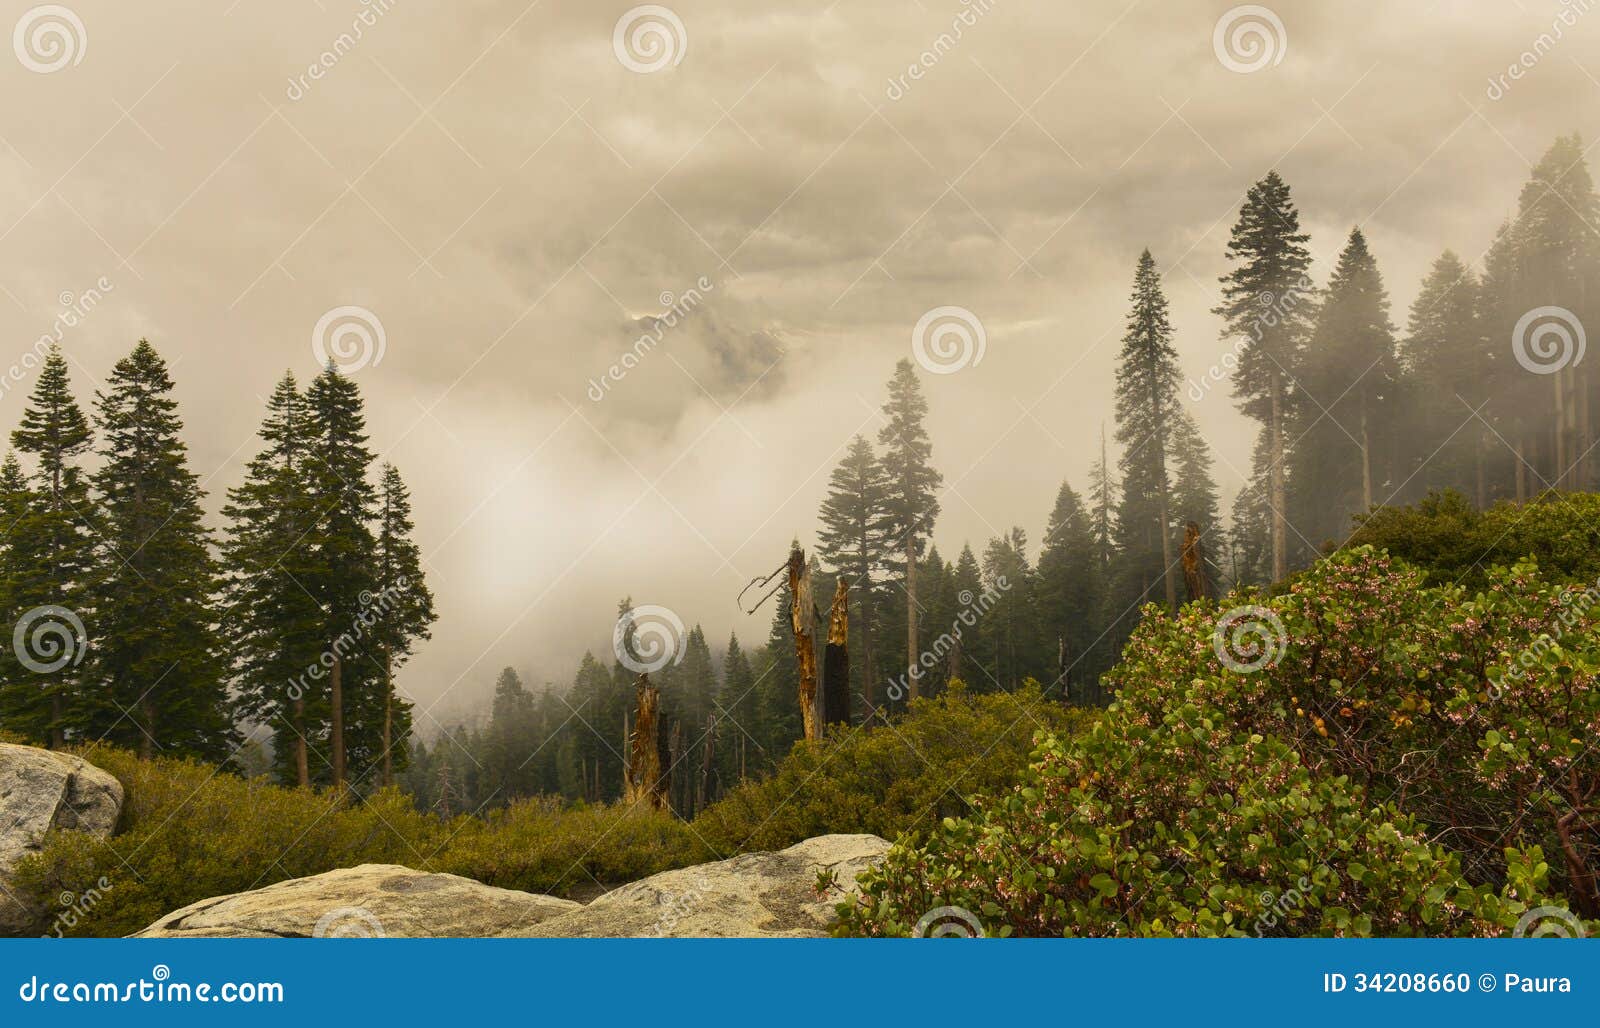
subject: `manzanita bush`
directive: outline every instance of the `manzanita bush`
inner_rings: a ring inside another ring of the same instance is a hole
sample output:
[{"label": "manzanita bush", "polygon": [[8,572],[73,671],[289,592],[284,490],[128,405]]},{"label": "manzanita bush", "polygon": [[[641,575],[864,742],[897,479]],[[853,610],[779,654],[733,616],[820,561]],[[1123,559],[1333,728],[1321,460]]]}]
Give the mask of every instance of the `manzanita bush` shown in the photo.
[{"label": "manzanita bush", "polygon": [[[921,842],[904,839],[864,881],[862,899],[841,909],[841,934],[908,935],[925,912],[946,905],[972,911],[994,935],[1503,935],[1532,907],[1567,907],[1583,918],[1600,918],[1594,880],[1600,845],[1600,695],[1594,687],[1600,652],[1594,590],[1545,583],[1532,563],[1493,570],[1480,590],[1424,586],[1422,573],[1368,547],[1334,554],[1275,597],[1237,596],[1168,613],[1150,608],[1111,677],[1118,700],[1086,736],[1043,739],[1023,783]],[[1231,652],[1240,608],[1259,622],[1255,649]]]}]

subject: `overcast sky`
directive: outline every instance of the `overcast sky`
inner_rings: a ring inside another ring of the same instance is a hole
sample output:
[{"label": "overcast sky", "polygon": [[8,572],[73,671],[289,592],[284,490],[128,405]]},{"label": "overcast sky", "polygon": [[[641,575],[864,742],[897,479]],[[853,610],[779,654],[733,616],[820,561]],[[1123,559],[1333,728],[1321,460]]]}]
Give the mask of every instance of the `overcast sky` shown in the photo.
[{"label": "overcast sky", "polygon": [[[1476,263],[1540,153],[1558,133],[1600,140],[1600,16],[1583,1],[1272,2],[1272,18],[1190,0],[815,0],[673,0],[670,16],[597,0],[73,0],[69,10],[2,0],[0,28],[19,25],[0,69],[0,307],[0,369],[12,364],[93,288],[104,296],[63,338],[81,401],[141,335],[172,362],[193,462],[215,510],[253,452],[262,401],[283,369],[315,375],[314,329],[331,309],[359,306],[382,323],[383,352],[334,348],[366,395],[373,446],[409,480],[441,620],[399,684],[442,717],[479,703],[501,665],[565,682],[585,647],[606,652],[617,599],[670,606],[722,644],[731,628],[760,640],[770,615],[737,615],[734,594],[780,561],[792,535],[810,544],[828,473],[853,434],[875,432],[884,383],[926,311],[948,305],[972,311],[987,335],[982,360],[951,374],[924,374],[936,457],[947,484],[935,540],[948,556],[1019,523],[1035,543],[1062,478],[1081,487],[1110,409],[1110,386],[1135,258],[1148,245],[1164,273],[1186,375],[1198,379],[1224,352],[1213,307],[1229,228],[1246,187],[1274,167],[1293,185],[1322,280],[1351,226],[1362,226],[1382,266],[1400,324],[1428,263],[1446,246]],[[1215,451],[1224,494],[1236,491],[1254,436],[1221,388],[1190,406]],[[33,377],[26,367],[1,382],[0,428],[14,428]],[[617,381],[606,373],[653,326],[661,341]],[[1490,88],[1528,50],[1530,68]]]}]

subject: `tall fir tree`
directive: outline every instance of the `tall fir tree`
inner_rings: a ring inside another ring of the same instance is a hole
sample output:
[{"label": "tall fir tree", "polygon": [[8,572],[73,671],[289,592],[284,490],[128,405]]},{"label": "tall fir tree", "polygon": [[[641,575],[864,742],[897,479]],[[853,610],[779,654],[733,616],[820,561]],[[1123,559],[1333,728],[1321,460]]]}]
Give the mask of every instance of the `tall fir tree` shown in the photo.
[{"label": "tall fir tree", "polygon": [[152,757],[157,753],[221,761],[230,755],[234,739],[224,657],[213,605],[220,584],[201,507],[203,492],[188,463],[167,366],[147,340],[141,340],[131,353],[116,364],[96,402],[101,464],[91,477],[98,496],[99,547],[89,589],[94,617],[91,654],[96,693],[87,706],[88,734]]},{"label": "tall fir tree", "polygon": [[943,477],[931,465],[932,445],[925,424],[928,409],[910,359],[901,359],[888,386],[889,398],[882,411],[887,421],[877,437],[884,448],[881,460],[885,485],[885,522],[900,556],[887,560],[903,574],[906,603],[907,649],[906,661],[910,698],[920,695],[917,563],[940,510],[938,493]]},{"label": "tall fir tree", "polygon": [[1119,504],[1116,487],[1108,454],[1105,427],[1101,424],[1099,453],[1090,470],[1088,499],[1092,523],[1091,533],[1102,582],[1108,582],[1112,573],[1112,566],[1115,555],[1115,512]]},{"label": "tall fir tree", "polygon": [[1091,513],[1068,483],[1063,482],[1048,520],[1037,569],[1039,616],[1046,642],[1056,647],[1050,686],[1069,702],[1083,702],[1089,693],[1088,686],[1101,672],[1101,628],[1105,604],[1103,571],[1097,554]]},{"label": "tall fir tree", "polygon": [[[32,491],[15,452],[8,452],[0,466],[0,587],[0,624],[16,625],[23,614],[33,607],[41,589],[50,590],[49,576],[41,574],[42,563],[30,544],[37,535],[29,530],[28,522],[36,516],[39,499]],[[56,713],[60,701],[40,685],[38,672],[23,664],[13,646],[0,647],[0,728],[30,742],[48,745],[54,741],[64,718]]]},{"label": "tall fir tree", "polygon": [[1177,428],[1173,435],[1172,454],[1174,467],[1172,535],[1176,546],[1181,544],[1188,522],[1194,522],[1199,528],[1203,548],[1220,548],[1223,532],[1220,520],[1218,491],[1212,472],[1214,461],[1208,445],[1192,415],[1183,410],[1177,419]]},{"label": "tall fir tree", "polygon": [[886,504],[885,475],[868,440],[856,435],[845,456],[830,476],[829,491],[820,508],[819,553],[829,567],[849,580],[851,607],[849,622],[853,691],[865,713],[875,709],[878,677],[874,638],[884,564],[891,541]]},{"label": "tall fir tree", "polygon": [[223,547],[226,568],[224,617],[231,643],[239,715],[272,731],[275,766],[280,779],[303,787],[311,785],[310,741],[326,738],[328,710],[316,678],[326,643],[322,610],[301,583],[316,578],[315,550],[305,540],[317,521],[309,486],[309,448],[313,431],[306,403],[291,372],[284,373],[269,398],[259,436],[264,446],[247,466],[244,482],[229,491],[223,513],[229,524]]},{"label": "tall fir tree", "polygon": [[[87,612],[87,578],[94,561],[94,542],[88,486],[78,461],[92,446],[92,430],[71,391],[68,364],[58,345],[50,347],[18,428],[12,434],[12,446],[19,452],[32,455],[36,464],[32,479],[35,501],[30,507],[30,515],[15,525],[13,541],[18,553],[28,554],[27,588],[16,596],[24,603],[17,613],[49,604],[64,607],[82,618]],[[51,724],[44,738],[56,749],[65,744],[67,731],[80,720],[80,711],[71,709],[81,704],[86,688],[85,669],[74,658],[56,670],[37,674],[36,687],[49,698]]]},{"label": "tall fir tree", "polygon": [[1296,491],[1290,502],[1292,532],[1321,549],[1341,544],[1353,528],[1352,516],[1387,498],[1395,483],[1392,479],[1395,412],[1399,373],[1388,299],[1376,262],[1359,227],[1352,230],[1330,279],[1311,340],[1302,358],[1298,392],[1303,398],[1292,421],[1297,440],[1290,458],[1290,476]]},{"label": "tall fir tree", "polygon": [[394,673],[410,657],[417,642],[430,637],[430,625],[437,619],[432,596],[425,579],[420,550],[412,538],[413,526],[409,493],[397,468],[387,462],[382,469],[378,491],[376,546],[377,611],[373,617],[372,633],[382,670],[381,697],[381,779],[384,785],[392,784],[395,749],[403,759],[408,750],[404,745],[411,729],[411,704],[395,694]]},{"label": "tall fir tree", "polygon": [[[1480,330],[1480,300],[1478,279],[1456,254],[1447,250],[1435,260],[1411,308],[1401,361],[1411,386],[1406,403],[1410,413],[1399,436],[1405,443],[1405,474],[1424,486],[1455,489],[1486,507],[1489,489],[1487,459],[1494,438],[1488,420],[1495,412],[1483,410],[1494,385],[1494,358]],[[1423,489],[1409,490],[1402,499],[1414,499]]]},{"label": "tall fir tree", "polygon": [[303,543],[312,554],[310,580],[302,583],[323,611],[323,637],[330,665],[326,680],[326,700],[329,710],[328,765],[332,784],[339,790],[348,784],[350,757],[369,766],[381,748],[381,725],[369,715],[378,706],[369,700],[381,687],[381,664],[373,658],[370,642],[357,633],[376,586],[375,540],[371,530],[377,495],[367,476],[374,457],[368,447],[363,403],[356,385],[330,361],[308,388],[306,399],[313,429],[307,467],[307,492],[317,517]]},{"label": "tall fir tree", "polygon": [[1173,436],[1180,410],[1176,396],[1181,379],[1165,297],[1152,255],[1145,249],[1137,263],[1128,322],[1116,374],[1116,439],[1124,448],[1119,464],[1123,490],[1117,520],[1118,577],[1117,604],[1129,609],[1162,593],[1169,609],[1177,608],[1177,567],[1171,539],[1171,453]]},{"label": "tall fir tree", "polygon": [[[1589,489],[1595,480],[1591,411],[1595,378],[1591,373],[1592,362],[1581,361],[1573,336],[1584,326],[1600,322],[1600,240],[1595,231],[1600,222],[1600,202],[1587,166],[1580,136],[1558,137],[1534,167],[1519,197],[1515,239],[1519,252],[1519,315],[1542,309],[1549,314],[1530,323],[1513,344],[1528,363],[1539,367],[1540,374],[1524,376],[1544,380],[1530,390],[1536,398],[1541,389],[1545,397],[1532,408],[1546,412],[1537,428],[1538,466],[1544,480],[1558,489]],[[1535,325],[1547,321],[1564,329],[1568,336],[1546,354],[1541,352],[1552,339],[1535,340]]]},{"label": "tall fir tree", "polygon": [[1224,299],[1214,312],[1225,319],[1224,341],[1234,340],[1240,351],[1232,382],[1243,412],[1261,422],[1267,433],[1269,453],[1266,502],[1271,515],[1271,577],[1276,581],[1287,575],[1289,546],[1286,445],[1291,394],[1315,301],[1307,275],[1311,259],[1288,186],[1275,170],[1249,189],[1226,250],[1227,258],[1238,266],[1221,279]]}]

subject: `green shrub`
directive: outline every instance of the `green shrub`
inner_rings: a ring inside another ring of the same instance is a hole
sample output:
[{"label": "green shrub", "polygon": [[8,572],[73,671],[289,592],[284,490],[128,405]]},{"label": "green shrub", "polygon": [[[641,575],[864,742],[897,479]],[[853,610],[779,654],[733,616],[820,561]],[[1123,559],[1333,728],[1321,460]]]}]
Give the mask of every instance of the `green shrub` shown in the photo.
[{"label": "green shrub", "polygon": [[1550,904],[1598,917],[1590,892],[1598,847],[1586,806],[1600,790],[1600,761],[1587,744],[1600,732],[1600,642],[1593,593],[1550,586],[1531,564],[1489,572],[1485,591],[1422,587],[1422,573],[1365,548],[1334,555],[1243,617],[1261,632],[1241,639],[1217,604],[1192,604],[1173,616],[1150,607],[1109,679],[1119,698],[1095,730],[1077,741],[1046,743],[1021,787],[996,795],[969,818],[949,821],[927,846],[897,848],[883,868],[865,877],[866,898],[843,912],[842,931],[903,935],[936,906],[966,907],[999,933],[1140,935],[1329,934],[1375,935],[1500,934],[1529,907]]},{"label": "green shrub", "polygon": [[498,887],[551,894],[584,896],[604,887],[634,880],[667,870],[717,858],[686,823],[668,814],[620,805],[564,808],[555,800],[525,800],[491,813],[486,820],[471,819],[430,864],[430,869],[462,875]]},{"label": "green shrub", "polygon": [[1533,559],[1551,581],[1595,583],[1600,573],[1600,494],[1549,492],[1524,504],[1502,501],[1484,512],[1475,511],[1459,493],[1434,493],[1414,506],[1386,507],[1357,518],[1359,526],[1347,546],[1370,545],[1423,570],[1427,584],[1462,584],[1475,590],[1485,584],[1492,566],[1510,566],[1524,559]]},{"label": "green shrub", "polygon": [[692,826],[713,848],[726,853],[784,848],[814,836],[833,833],[873,833],[892,840],[904,832],[928,834],[945,818],[968,811],[967,796],[1008,787],[1020,777],[1037,732],[1069,733],[1090,721],[1091,715],[1046,698],[1034,681],[1013,693],[972,695],[956,679],[940,697],[913,701],[907,713],[884,726],[867,729],[836,727],[821,745],[798,743],[770,778],[745,783],[698,815]]}]

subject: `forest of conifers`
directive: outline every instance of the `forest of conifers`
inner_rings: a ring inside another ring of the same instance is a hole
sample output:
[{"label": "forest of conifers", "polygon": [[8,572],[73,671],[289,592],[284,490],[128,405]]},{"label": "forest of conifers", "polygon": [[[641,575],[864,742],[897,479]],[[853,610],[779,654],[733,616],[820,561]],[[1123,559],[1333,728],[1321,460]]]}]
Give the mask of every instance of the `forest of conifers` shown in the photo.
[{"label": "forest of conifers", "polygon": [[[1278,582],[1350,536],[1356,514],[1454,489],[1473,507],[1593,484],[1590,366],[1582,362],[1582,325],[1600,323],[1600,208],[1578,138],[1559,138],[1535,167],[1506,224],[1475,261],[1445,251],[1435,262],[1402,326],[1394,323],[1378,259],[1358,226],[1345,238],[1326,281],[1314,281],[1312,247],[1289,184],[1273,171],[1250,189],[1231,234],[1218,314],[1227,325],[1210,368],[1180,366],[1157,254],[1138,255],[1115,384],[1114,424],[1097,440],[1089,479],[1061,486],[1036,545],[1018,528],[952,556],[933,545],[942,481],[916,365],[902,360],[888,380],[881,431],[845,445],[807,548],[816,596],[831,596],[837,577],[849,581],[853,722],[859,724],[960,680],[973,692],[1012,691],[1032,679],[1060,703],[1098,705],[1109,698],[1102,683],[1147,602],[1175,606],[1201,592]],[[634,704],[636,673],[622,651],[586,656],[570,683],[526,683],[504,670],[486,720],[413,739],[411,709],[395,678],[435,618],[399,471],[373,466],[358,389],[331,364],[303,389],[287,374],[272,392],[247,474],[208,524],[201,481],[190,467],[167,368],[154,346],[141,340],[87,405],[74,398],[68,357],[46,352],[0,477],[0,610],[35,647],[7,647],[0,659],[0,729],[49,746],[105,741],[146,755],[191,756],[270,774],[285,784],[344,784],[360,792],[398,781],[423,809],[470,813],[538,794],[601,801],[622,795],[625,721]],[[673,657],[653,673],[670,733],[673,809],[688,817],[739,782],[772,768],[802,733],[787,601],[779,597],[767,636],[713,644],[697,626],[675,639]],[[1249,478],[1224,518],[1209,449],[1188,407],[1228,400],[1260,426]],[[1180,555],[1193,524],[1205,573],[1186,578]]]},{"label": "forest of conifers", "polygon": [[[914,693],[936,696],[953,677],[975,692],[1011,691],[1031,678],[1062,703],[1098,704],[1110,699],[1099,678],[1115,662],[1145,603],[1179,604],[1191,598],[1180,557],[1187,525],[1198,527],[1207,589],[1216,596],[1237,585],[1270,585],[1348,540],[1361,513],[1452,489],[1474,508],[1594,485],[1594,432],[1589,413],[1597,386],[1582,360],[1583,328],[1600,316],[1600,203],[1577,135],[1555,140],[1507,209],[1515,211],[1476,259],[1440,253],[1401,326],[1394,323],[1380,264],[1359,226],[1350,229],[1326,282],[1314,282],[1312,245],[1289,184],[1273,171],[1251,188],[1231,232],[1219,308],[1227,328],[1210,367],[1180,366],[1156,255],[1139,255],[1116,377],[1113,429],[1096,441],[1088,481],[1062,484],[1035,549],[1020,527],[952,557],[931,543],[942,485],[914,364],[903,360],[889,381],[880,433],[851,441],[830,479],[811,555],[814,596],[831,597],[837,575],[850,582],[853,721],[900,708]],[[623,795],[624,723],[634,704],[635,672],[609,654],[586,656],[570,685],[524,683],[510,667],[501,673],[489,719],[416,748],[406,785],[431,810],[474,810],[533,793],[610,801]],[[685,633],[676,659],[652,674],[675,732],[671,748],[673,806],[687,817],[740,780],[772,767],[801,735],[796,662],[786,598],[781,595],[766,638],[731,637],[718,654],[698,626]],[[1230,398],[1260,427],[1249,477],[1224,519],[1209,449],[1187,407]]]}]

